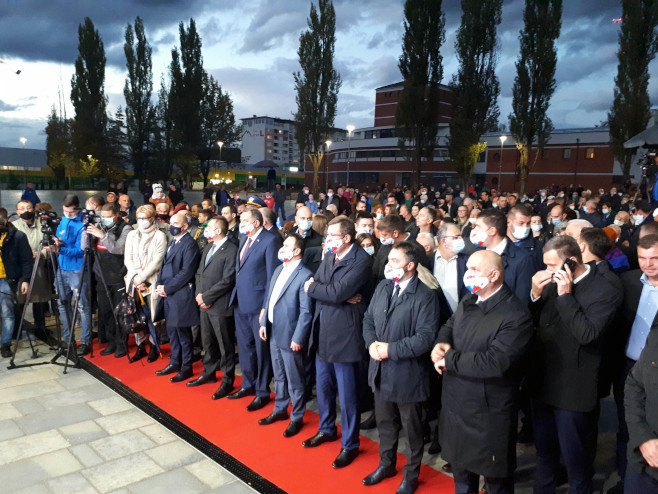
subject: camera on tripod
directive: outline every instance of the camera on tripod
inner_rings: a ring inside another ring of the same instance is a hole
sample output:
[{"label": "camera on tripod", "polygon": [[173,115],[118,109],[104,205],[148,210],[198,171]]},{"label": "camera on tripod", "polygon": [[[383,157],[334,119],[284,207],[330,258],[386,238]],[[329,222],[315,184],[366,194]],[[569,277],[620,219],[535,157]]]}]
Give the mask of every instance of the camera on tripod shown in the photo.
[{"label": "camera on tripod", "polygon": [[650,149],[648,152],[639,157],[638,161],[638,165],[641,167],[643,175],[646,175],[647,171],[655,164],[655,160],[657,153],[655,149]]},{"label": "camera on tripod", "polygon": [[53,238],[56,232],[58,226],[61,220],[55,212],[43,209],[37,209],[36,215],[41,224],[41,232],[43,233],[44,241],[44,245],[53,245],[54,241]]},{"label": "camera on tripod", "polygon": [[101,224],[101,218],[94,210],[82,209],[83,218],[82,219],[85,230],[89,225],[97,226]]}]

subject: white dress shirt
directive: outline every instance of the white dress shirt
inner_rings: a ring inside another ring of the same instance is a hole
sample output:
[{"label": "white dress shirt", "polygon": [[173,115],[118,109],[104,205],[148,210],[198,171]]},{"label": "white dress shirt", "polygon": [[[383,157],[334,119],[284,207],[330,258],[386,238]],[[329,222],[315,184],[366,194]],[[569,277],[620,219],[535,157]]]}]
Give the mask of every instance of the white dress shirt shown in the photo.
[{"label": "white dress shirt", "polygon": [[285,285],[295,269],[299,266],[301,259],[294,260],[284,263],[281,271],[275,282],[268,304],[268,312],[267,316],[270,323],[273,323],[273,310],[276,303],[277,303]]},{"label": "white dress shirt", "polygon": [[459,303],[458,282],[458,269],[457,262],[458,256],[456,255],[446,261],[437,249],[435,259],[433,273],[439,284],[452,311],[455,312]]}]

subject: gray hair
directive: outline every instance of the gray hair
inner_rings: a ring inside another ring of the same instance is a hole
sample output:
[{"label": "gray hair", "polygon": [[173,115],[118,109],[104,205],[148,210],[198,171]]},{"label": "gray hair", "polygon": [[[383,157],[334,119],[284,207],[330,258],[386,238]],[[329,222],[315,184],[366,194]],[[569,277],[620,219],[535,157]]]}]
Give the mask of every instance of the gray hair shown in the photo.
[{"label": "gray hair", "polygon": [[427,240],[432,249],[433,253],[436,249],[435,237],[430,233],[426,232],[419,232],[416,238],[417,240],[422,237],[423,238]]},{"label": "gray hair", "polygon": [[456,228],[459,232],[459,228],[456,224],[452,223],[444,222],[440,227],[437,234],[436,239],[440,244],[441,240],[449,236],[448,229],[452,227]]},{"label": "gray hair", "polygon": [[[589,221],[584,219],[576,219],[568,221],[568,224],[576,225],[577,226],[581,226],[581,228],[592,228],[593,224]],[[566,224],[565,227],[563,228],[566,228]]]}]

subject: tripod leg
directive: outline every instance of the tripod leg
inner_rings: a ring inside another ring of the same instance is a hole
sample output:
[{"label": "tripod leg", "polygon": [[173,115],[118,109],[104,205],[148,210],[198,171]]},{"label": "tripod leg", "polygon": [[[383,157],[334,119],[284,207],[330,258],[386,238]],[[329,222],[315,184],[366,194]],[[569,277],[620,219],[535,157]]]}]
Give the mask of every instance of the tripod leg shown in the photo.
[{"label": "tripod leg", "polygon": [[[32,294],[34,284],[43,246],[43,241],[42,241],[36,257],[30,279],[26,296],[19,325],[18,333],[16,339],[16,344],[10,360],[10,367],[14,366],[15,357],[17,352],[20,339],[22,334],[26,312],[27,312],[28,303]],[[32,358],[37,358],[37,353],[28,334],[28,339],[32,352]]]}]

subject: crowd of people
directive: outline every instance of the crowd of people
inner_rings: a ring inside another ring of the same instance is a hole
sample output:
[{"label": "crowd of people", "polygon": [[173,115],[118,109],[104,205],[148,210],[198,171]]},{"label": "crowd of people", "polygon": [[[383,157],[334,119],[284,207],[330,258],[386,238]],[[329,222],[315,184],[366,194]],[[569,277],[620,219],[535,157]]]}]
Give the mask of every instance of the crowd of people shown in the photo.
[{"label": "crowd of people", "polygon": [[[619,418],[617,441],[618,493],[658,492],[658,343],[655,330],[658,294],[658,210],[637,191],[555,186],[522,196],[483,187],[388,187],[387,183],[368,193],[342,186],[313,195],[306,186],[297,194],[294,214],[285,215],[286,191],[277,184],[260,198],[206,188],[201,204],[188,204],[177,187],[145,182],[141,188],[145,203],[136,207],[124,189],[89,198],[83,208],[75,194],[65,196],[52,247],[42,245],[43,229],[34,212],[51,209],[30,192],[16,206],[15,215],[0,209],[2,357],[12,356],[11,339],[22,304],[33,303],[35,331],[52,340],[43,323],[51,296],[46,254],[31,276],[39,248],[58,254],[55,279],[62,330],[61,346],[68,347],[73,305],[80,314],[80,357],[92,352],[92,338],[105,345],[100,354],[127,358],[130,363],[159,360],[159,345],[168,342],[171,353],[167,365],[154,372],[191,387],[220,382],[211,399],[249,399],[248,412],[262,410],[270,401],[274,381],[274,411],[257,421],[264,426],[288,420],[284,437],[296,436],[303,428],[306,405],[315,395],[320,418],[319,430],[301,443],[305,449],[341,439],[333,468],[346,468],[359,455],[359,429],[378,429],[380,462],[362,484],[369,486],[396,475],[399,432],[405,428],[409,449],[398,493],[411,493],[417,488],[425,443],[431,454],[442,453],[459,493],[478,493],[482,477],[488,493],[513,493],[517,442],[534,442],[536,449],[535,493],[553,493],[565,478],[574,493],[591,493],[601,399],[613,393]],[[114,316],[127,294],[141,301],[160,332],[135,332],[136,351],[128,356],[128,337]],[[194,377],[192,362],[203,359],[203,373]],[[93,252],[89,270],[83,263],[85,250]],[[238,362],[243,377],[236,390],[235,377]],[[92,329],[93,308],[98,308],[98,326]],[[337,432],[337,401],[340,405],[341,435]]]}]

